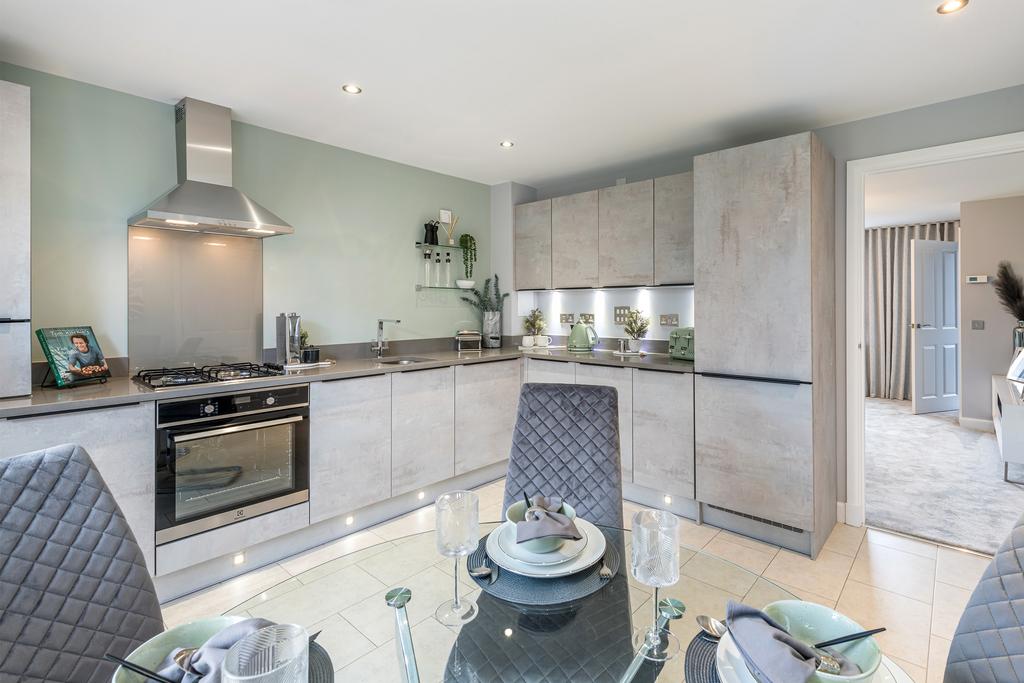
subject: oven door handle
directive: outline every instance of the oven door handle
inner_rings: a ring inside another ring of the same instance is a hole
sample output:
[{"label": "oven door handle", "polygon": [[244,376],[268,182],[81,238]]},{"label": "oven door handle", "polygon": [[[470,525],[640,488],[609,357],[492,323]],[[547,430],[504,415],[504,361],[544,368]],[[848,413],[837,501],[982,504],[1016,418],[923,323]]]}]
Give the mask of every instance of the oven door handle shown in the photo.
[{"label": "oven door handle", "polygon": [[303,415],[255,423],[231,426],[212,430],[176,435],[173,438],[175,443],[191,441],[212,437],[237,433],[247,431],[275,426],[301,422],[306,419]]}]

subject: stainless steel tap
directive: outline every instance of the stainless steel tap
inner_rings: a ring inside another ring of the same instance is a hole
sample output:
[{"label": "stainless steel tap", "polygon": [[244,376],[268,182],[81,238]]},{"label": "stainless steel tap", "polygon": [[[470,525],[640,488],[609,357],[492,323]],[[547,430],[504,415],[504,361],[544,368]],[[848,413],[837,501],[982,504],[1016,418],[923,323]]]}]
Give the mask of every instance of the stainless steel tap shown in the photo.
[{"label": "stainless steel tap", "polygon": [[389,348],[388,342],[384,340],[384,324],[387,323],[399,324],[402,322],[397,319],[378,319],[377,324],[377,338],[375,343],[371,345],[371,350],[376,351],[376,358],[381,359],[383,356],[383,351]]}]

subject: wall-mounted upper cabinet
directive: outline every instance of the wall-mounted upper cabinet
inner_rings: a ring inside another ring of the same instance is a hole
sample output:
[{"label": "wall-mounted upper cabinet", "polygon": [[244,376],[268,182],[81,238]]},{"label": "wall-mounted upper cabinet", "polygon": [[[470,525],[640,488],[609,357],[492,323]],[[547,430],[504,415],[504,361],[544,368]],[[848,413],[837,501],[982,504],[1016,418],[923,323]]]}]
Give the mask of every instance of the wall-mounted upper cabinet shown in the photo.
[{"label": "wall-mounted upper cabinet", "polygon": [[549,199],[516,206],[514,210],[514,252],[515,290],[541,289],[550,289],[552,285],[552,201]]},{"label": "wall-mounted upper cabinet", "polygon": [[654,284],[654,179],[599,189],[599,282],[601,286],[642,286]]},{"label": "wall-mounted upper cabinet", "polygon": [[654,179],[654,285],[691,284],[694,280],[693,172],[671,175]]},{"label": "wall-mounted upper cabinet", "polygon": [[551,199],[551,276],[553,289],[595,287],[599,285],[598,191],[597,190]]}]

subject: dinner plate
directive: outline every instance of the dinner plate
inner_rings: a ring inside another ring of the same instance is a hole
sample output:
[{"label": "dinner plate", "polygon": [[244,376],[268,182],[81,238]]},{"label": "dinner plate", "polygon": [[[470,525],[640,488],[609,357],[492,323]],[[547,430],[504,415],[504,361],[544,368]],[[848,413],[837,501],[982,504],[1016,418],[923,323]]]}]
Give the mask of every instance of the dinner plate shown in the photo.
[{"label": "dinner plate", "polygon": [[488,557],[501,568],[513,573],[533,578],[553,578],[567,576],[584,570],[599,562],[605,553],[607,541],[599,529],[590,522],[577,518],[575,522],[580,533],[588,539],[583,551],[570,560],[550,565],[535,565],[524,562],[511,556],[502,549],[498,541],[499,533],[493,532],[487,536],[486,549]]},{"label": "dinner plate", "polygon": [[580,531],[581,539],[577,540],[566,539],[559,548],[551,552],[543,553],[532,552],[516,542],[517,528],[515,523],[506,520],[497,531],[499,547],[510,557],[533,566],[548,566],[562,563],[575,558],[583,551],[588,543],[588,535]]},{"label": "dinner plate", "polygon": [[[716,669],[721,683],[758,683],[754,677],[747,668],[741,654],[729,632],[719,642],[716,652]],[[912,678],[887,658],[883,656],[881,664],[875,674],[871,679],[871,683],[912,683]]]}]

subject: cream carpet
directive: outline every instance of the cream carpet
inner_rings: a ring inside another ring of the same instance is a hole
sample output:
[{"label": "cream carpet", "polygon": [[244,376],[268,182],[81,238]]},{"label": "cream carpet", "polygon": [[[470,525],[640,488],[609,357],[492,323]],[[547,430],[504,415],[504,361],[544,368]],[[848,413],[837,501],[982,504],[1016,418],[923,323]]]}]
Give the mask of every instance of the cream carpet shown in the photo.
[{"label": "cream carpet", "polygon": [[[994,434],[973,431],[959,427],[956,412],[913,415],[910,402],[867,398],[865,404],[865,514],[867,524],[989,554],[993,553],[1024,511],[1024,485],[1002,482],[1003,471]],[[1010,464],[1010,479],[1024,481],[1024,465]]]}]

